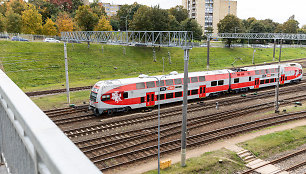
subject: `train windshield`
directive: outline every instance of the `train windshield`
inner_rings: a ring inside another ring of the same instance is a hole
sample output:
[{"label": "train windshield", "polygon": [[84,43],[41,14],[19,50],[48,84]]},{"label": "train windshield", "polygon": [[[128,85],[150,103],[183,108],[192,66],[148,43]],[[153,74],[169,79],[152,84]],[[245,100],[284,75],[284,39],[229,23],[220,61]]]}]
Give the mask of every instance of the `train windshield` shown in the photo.
[{"label": "train windshield", "polygon": [[97,97],[97,93],[93,92],[91,92],[90,96],[90,100],[95,102]]}]

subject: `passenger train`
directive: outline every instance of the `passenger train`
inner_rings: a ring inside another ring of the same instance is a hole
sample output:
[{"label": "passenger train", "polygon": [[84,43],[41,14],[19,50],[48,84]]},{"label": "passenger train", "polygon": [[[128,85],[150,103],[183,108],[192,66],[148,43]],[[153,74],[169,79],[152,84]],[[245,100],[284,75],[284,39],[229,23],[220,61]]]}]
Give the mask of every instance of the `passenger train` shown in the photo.
[{"label": "passenger train", "polygon": [[[183,100],[183,83],[184,73],[180,74],[174,71],[168,75],[158,76],[154,76],[141,75],[137,78],[133,78],[110,80],[97,82],[92,88],[90,96],[90,108],[96,115],[100,115],[104,113],[111,115],[115,112],[126,111],[138,108],[151,107],[158,104],[158,90],[160,90],[160,104],[164,104],[181,101]],[[222,93],[246,91],[250,89],[256,89],[276,85],[278,76],[278,65],[266,65],[262,66],[246,67],[233,70],[227,69],[211,71],[192,72],[188,73],[188,99],[204,98],[210,96],[218,95]],[[280,84],[284,84],[301,81],[303,74],[302,66],[297,63],[280,64],[280,76],[279,80]]]}]

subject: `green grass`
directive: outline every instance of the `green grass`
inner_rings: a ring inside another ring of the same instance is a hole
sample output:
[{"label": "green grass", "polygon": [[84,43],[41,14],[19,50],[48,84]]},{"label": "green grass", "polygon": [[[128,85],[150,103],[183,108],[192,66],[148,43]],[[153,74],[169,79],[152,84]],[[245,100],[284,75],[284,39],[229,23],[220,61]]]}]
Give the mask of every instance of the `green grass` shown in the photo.
[{"label": "green grass", "polygon": [[[66,93],[62,93],[64,94],[49,95],[41,97],[33,97],[31,98],[33,102],[37,105],[43,110],[48,110],[58,108],[68,107],[67,101],[67,97]],[[72,92],[70,93],[71,103],[78,105],[82,105],[84,101],[85,102],[88,102],[89,98],[90,91],[75,91],[77,92]]]},{"label": "green grass", "polygon": [[306,143],[306,126],[302,126],[300,127],[284,131],[274,133],[262,136],[242,143],[240,145],[244,148],[251,151],[253,153],[258,157],[261,158],[266,158],[272,155],[289,150],[294,149]]},{"label": "green grass", "polygon": [[[209,152],[203,154],[199,157],[187,159],[186,163],[186,167],[181,167],[179,163],[174,164],[169,168],[162,170],[161,171],[162,174],[198,174],[202,173],[209,174],[224,174],[233,173],[240,170],[244,169],[244,165],[243,163],[236,154],[230,151],[225,149],[222,149],[217,151]],[[156,174],[158,170],[153,170],[151,171],[144,173],[146,174]],[[223,162],[221,163],[217,162],[221,159]]]},{"label": "green grass", "polygon": [[[100,80],[131,77],[135,77],[142,73],[151,75],[158,74],[162,74],[162,57],[165,57],[165,73],[173,71],[183,72],[183,50],[180,48],[156,48],[156,52],[157,62],[153,62],[152,48],[140,47],[126,47],[126,55],[123,54],[123,46],[103,45],[104,49],[104,53],[102,53],[101,44],[91,44],[89,50],[86,44],[68,44],[69,72],[70,87],[91,85]],[[65,75],[64,58],[63,43],[49,43],[27,42],[0,41],[0,59],[8,76],[22,89],[27,91],[63,88],[65,82]],[[217,69],[230,67],[236,57],[242,58],[245,65],[250,65],[254,49],[248,48],[211,48],[210,69]],[[190,52],[189,71],[195,71],[206,70],[206,54],[207,48],[193,48]],[[306,48],[283,48],[282,60],[301,58],[306,57]],[[255,56],[255,63],[271,62],[273,51],[272,47],[265,49],[257,49]],[[171,54],[172,64],[170,65],[168,61],[168,50]],[[238,66],[243,64],[239,61],[234,64]]]}]

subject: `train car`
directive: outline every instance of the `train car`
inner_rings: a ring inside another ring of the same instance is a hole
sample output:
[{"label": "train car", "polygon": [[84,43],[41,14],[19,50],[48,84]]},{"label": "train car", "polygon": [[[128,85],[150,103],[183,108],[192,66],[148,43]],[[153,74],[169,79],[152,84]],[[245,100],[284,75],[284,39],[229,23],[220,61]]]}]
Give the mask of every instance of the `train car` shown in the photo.
[{"label": "train car", "polygon": [[[93,110],[96,115],[100,115],[104,113],[111,115],[115,112],[126,111],[138,108],[151,107],[158,104],[158,90],[160,90],[160,104],[164,104],[181,101],[183,100],[183,82],[184,74],[182,73],[172,72],[168,75],[160,76],[153,76],[141,75],[136,78],[118,79],[114,80],[100,81],[93,86],[90,96],[90,109]],[[278,65],[266,65],[268,66],[247,67],[234,70],[227,69],[212,71],[192,72],[188,74],[188,99],[204,98],[204,97],[217,95],[221,93],[226,93],[232,91],[237,92],[269,86],[277,84],[276,81],[278,69]],[[302,77],[302,69],[301,65],[294,63],[290,64],[282,64],[280,67],[280,82],[281,84],[299,81]],[[160,81],[160,88],[159,85],[159,79]]]}]

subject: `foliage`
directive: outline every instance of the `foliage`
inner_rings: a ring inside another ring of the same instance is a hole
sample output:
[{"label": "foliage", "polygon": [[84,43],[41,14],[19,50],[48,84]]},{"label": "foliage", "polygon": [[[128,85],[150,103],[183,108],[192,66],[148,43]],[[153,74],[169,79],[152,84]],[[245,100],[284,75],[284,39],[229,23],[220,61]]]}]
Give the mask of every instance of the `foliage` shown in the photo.
[{"label": "foliage", "polygon": [[9,33],[20,33],[22,28],[22,17],[18,14],[14,13],[12,10],[8,10],[10,11],[7,11],[6,16],[6,31]]},{"label": "foliage", "polygon": [[24,1],[22,0],[12,0],[14,1],[10,1],[8,4],[9,8],[15,12],[13,13],[16,13],[20,15],[22,15],[22,13],[25,9],[26,5]]},{"label": "foliage", "polygon": [[299,23],[298,21],[293,18],[295,18],[294,15],[292,16],[285,22],[284,21],[283,28],[283,33],[297,33],[297,32],[299,28]]},{"label": "foliage", "polygon": [[37,11],[35,6],[30,4],[25,11],[22,12],[22,32],[26,34],[41,34],[42,28],[42,18],[41,14]]},{"label": "foliage", "polygon": [[4,16],[0,13],[0,32],[4,32],[5,30],[5,20]]},{"label": "foliage", "polygon": [[263,23],[260,21],[255,21],[251,23],[249,30],[250,33],[265,33],[266,31],[265,32],[265,27]]},{"label": "foliage", "polygon": [[153,23],[151,19],[153,18],[151,18],[153,14],[153,13],[150,7],[146,6],[141,6],[134,15],[133,19],[129,26],[132,30],[141,31],[152,31],[153,29]]},{"label": "foliage", "polygon": [[43,34],[46,35],[57,35],[58,31],[57,33],[57,29],[55,24],[49,17],[46,21],[46,22],[43,26]]},{"label": "foliage", "polygon": [[102,16],[99,21],[97,25],[98,26],[95,26],[94,30],[97,31],[112,31],[112,26],[111,26],[109,21],[107,20],[105,16]]},{"label": "foliage", "polygon": [[112,17],[110,20],[110,25],[112,26],[112,30],[117,31],[118,31],[119,27],[119,21],[116,17]]},{"label": "foliage", "polygon": [[135,3],[131,5],[127,5],[127,4],[121,6],[117,13],[117,15],[119,22],[119,28],[121,31],[125,31],[126,29],[126,25],[128,26],[132,25],[130,23],[133,19],[134,15],[142,5],[139,4],[135,2]]},{"label": "foliage", "polygon": [[[242,29],[242,24],[240,19],[234,15],[226,15],[224,19],[220,20],[221,21],[217,24],[218,28],[218,32],[221,33],[234,33],[236,28],[236,32],[240,32],[238,31]],[[230,47],[233,40],[234,39],[226,39],[227,41],[227,46]],[[251,23],[253,23],[252,21]]]},{"label": "foliage", "polygon": [[35,5],[39,12],[42,16],[42,20],[44,24],[48,18],[53,18],[55,20],[57,16],[60,11],[59,7],[54,4],[50,3],[49,1],[43,0],[31,0],[33,1],[28,1],[32,3],[31,4]]},{"label": "foliage", "polygon": [[152,29],[155,31],[165,31],[169,29],[169,15],[168,10],[162,9],[158,5],[151,8],[152,12],[151,21],[147,21],[151,23],[152,23]]},{"label": "foliage", "polygon": [[73,6],[72,1],[73,0],[48,0],[50,3],[55,5],[60,9],[64,11],[68,11],[72,9]]},{"label": "foliage", "polygon": [[90,8],[92,9],[93,13],[95,13],[100,19],[101,17],[106,15],[105,9],[102,4],[102,3],[97,2],[99,1],[94,1],[94,2],[90,4]]},{"label": "foliage", "polygon": [[58,28],[59,34],[60,36],[60,32],[67,31],[73,31],[74,27],[74,25],[73,21],[67,13],[63,12],[64,13],[60,13],[58,17],[57,16],[56,24]]},{"label": "foliage", "polygon": [[184,31],[192,31],[193,33],[193,38],[196,40],[201,40],[202,38],[203,31],[202,30],[201,26],[193,19],[187,18],[189,19],[184,20],[181,24],[181,29]]},{"label": "foliage", "polygon": [[98,22],[99,20],[98,16],[94,13],[92,11],[89,6],[85,5],[81,6],[80,6],[76,12],[76,14],[75,18],[76,22],[80,28],[84,31],[93,31],[93,30],[95,26]]},{"label": "foliage", "polygon": [[169,17],[169,30],[172,31],[179,31],[181,26],[180,27],[180,23],[176,20],[175,16],[174,16],[170,14]]},{"label": "foliage", "polygon": [[183,6],[182,6],[176,5],[178,6],[169,9],[169,13],[174,16],[176,20],[180,23],[188,18],[188,14],[187,9],[184,9]]},{"label": "foliage", "polygon": [[4,2],[2,5],[0,2],[0,13],[4,15],[5,15],[6,11],[7,13],[7,7],[8,9],[7,5],[8,7],[7,2]]}]

